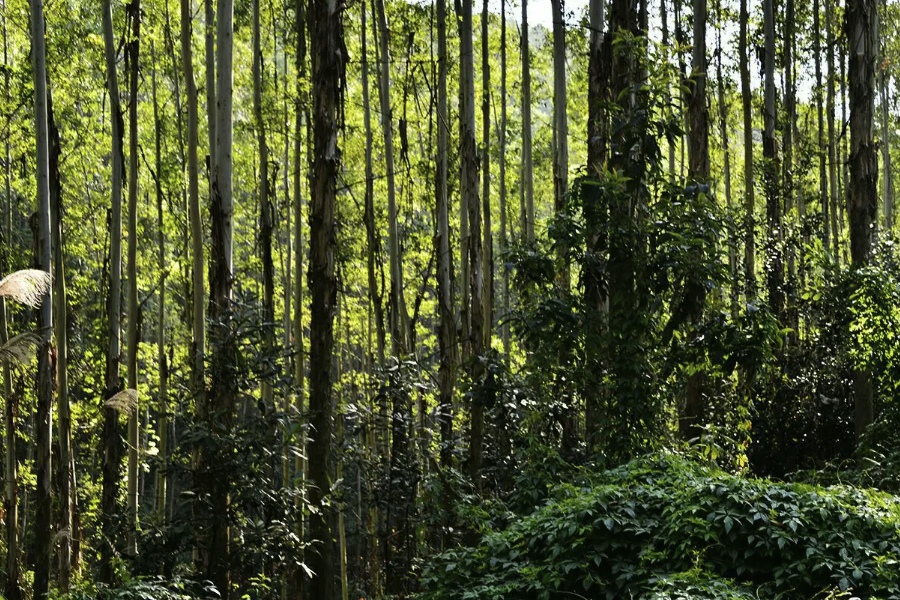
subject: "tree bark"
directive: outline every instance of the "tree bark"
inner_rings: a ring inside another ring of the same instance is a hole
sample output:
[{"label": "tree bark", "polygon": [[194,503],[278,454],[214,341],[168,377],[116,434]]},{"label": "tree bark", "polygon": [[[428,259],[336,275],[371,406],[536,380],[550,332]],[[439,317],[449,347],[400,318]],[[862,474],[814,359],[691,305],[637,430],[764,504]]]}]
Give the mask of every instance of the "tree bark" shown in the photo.
[{"label": "tree bark", "polygon": [[747,220],[744,244],[745,297],[749,302],[756,298],[755,234],[755,204],[754,185],[752,112],[748,47],[748,35],[749,21],[748,0],[740,0],[740,23],[739,46],[742,109],[743,115],[744,157],[744,206],[745,216]]},{"label": "tree bark", "polygon": [[834,56],[835,46],[832,19],[832,0],[824,0],[825,6],[826,51],[828,71],[827,83],[826,113],[828,142],[827,146],[829,179],[830,203],[829,209],[830,217],[830,224],[833,258],[836,264],[840,265],[840,243],[838,225],[838,208],[839,198],[838,171],[835,129],[835,73]]},{"label": "tree bark", "polygon": [[[103,0],[102,15],[112,138],[112,191],[109,235],[110,243],[109,258],[110,280],[108,302],[108,348],[106,360],[105,399],[111,398],[121,389],[119,366],[121,347],[122,205],[122,180],[124,164],[124,152],[123,147],[124,125],[121,108],[116,67],[116,47],[113,34],[110,0]],[[105,540],[101,548],[100,581],[109,584],[113,583],[114,573],[112,561],[116,551],[114,530],[118,529],[116,505],[120,476],[119,472],[121,457],[119,415],[113,407],[105,406],[104,410],[103,451],[103,487],[101,505],[101,522]]]},{"label": "tree bark", "polygon": [[[15,418],[18,407],[12,388],[10,365],[4,360],[3,373],[5,440],[4,491],[4,511],[6,518],[6,577],[4,595],[8,600],[21,600],[19,548],[18,509],[17,436]],[[0,252],[0,276],[5,275],[9,267],[9,257],[11,253],[11,238],[12,234],[11,215],[12,196],[11,191],[12,167],[10,139],[6,135],[5,146],[5,187],[4,226],[2,239],[3,247]],[[9,57],[8,56],[8,14],[4,0],[3,33],[4,75],[4,93],[7,104],[11,106]],[[0,298],[0,343],[5,344],[9,340],[5,299]],[[10,112],[6,117],[6,129],[10,130],[12,118]]]},{"label": "tree bark", "polygon": [[[36,462],[35,469],[37,482],[34,525],[35,530],[34,598],[44,598],[49,591],[53,537],[52,530],[51,463],[52,415],[53,383],[52,344],[53,312],[49,289],[44,295],[38,314],[38,331],[42,340],[38,350],[37,411],[35,426]],[[34,106],[36,138],[36,171],[37,217],[35,221],[36,266],[45,272],[51,273],[51,254],[48,129],[47,88],[43,0],[31,0],[32,71],[34,87]]]},{"label": "tree bark", "polygon": [[[468,263],[468,280],[464,282],[468,287],[471,302],[470,315],[471,323],[468,343],[473,360],[471,374],[472,381],[478,386],[484,374],[482,364],[478,358],[484,355],[483,315],[482,308],[483,278],[482,267],[481,214],[478,196],[478,161],[476,153],[474,65],[472,24],[473,0],[462,0],[462,17],[459,28],[461,60],[460,71],[460,94],[461,104],[460,117],[461,203],[468,215],[469,231],[463,242]],[[478,485],[483,457],[484,407],[478,393],[473,395],[470,417],[470,442],[468,462],[469,475]]]},{"label": "tree bark", "polygon": [[824,130],[823,97],[821,58],[821,44],[820,7],[819,0],[814,0],[813,7],[813,49],[815,60],[815,72],[816,86],[814,91],[816,104],[817,118],[817,133],[819,164],[819,199],[823,221],[823,246],[826,250],[830,248],[829,192],[829,182],[827,172],[827,165],[828,151],[826,146]]},{"label": "tree bark", "polygon": [[[128,293],[127,362],[127,385],[129,389],[138,390],[138,357],[139,331],[137,264],[138,157],[138,106],[140,23],[141,16],[140,0],[133,0],[129,6],[132,30],[129,45],[130,87],[129,123],[128,227],[127,277],[129,282]],[[133,555],[137,554],[137,536],[139,500],[138,477],[139,426],[141,412],[137,404],[129,415],[128,430],[128,479],[127,505],[129,524],[127,530],[127,551]]]},{"label": "tree bark", "polygon": [[398,358],[404,355],[410,350],[406,345],[408,320],[404,297],[402,271],[399,241],[395,178],[394,173],[395,168],[393,142],[393,114],[390,98],[391,81],[390,74],[389,29],[388,31],[384,0],[376,0],[375,4],[379,30],[378,39],[380,47],[380,66],[379,89],[385,157],[385,166],[388,194],[388,247],[391,281],[390,311],[389,315],[393,354]]},{"label": "tree bark", "polygon": [[484,281],[482,288],[482,304],[484,347],[489,349],[491,345],[493,320],[493,248],[492,221],[490,197],[491,178],[490,167],[490,114],[491,90],[489,23],[490,19],[488,0],[483,0],[482,22],[482,136],[481,162],[483,227],[482,258],[482,270]]},{"label": "tree bark", "polygon": [[767,218],[767,286],[769,304],[777,318],[782,320],[784,307],[782,240],[782,218],[777,148],[775,133],[776,117],[776,93],[774,76],[775,66],[775,27],[774,0],[764,0],[764,35],[765,39],[764,54],[764,105],[763,118],[764,122],[763,143],[764,171],[766,194]]},{"label": "tree bark", "polygon": [[56,338],[57,352],[56,376],[57,380],[58,432],[59,454],[57,480],[59,499],[59,529],[66,533],[59,538],[58,561],[58,585],[61,590],[69,590],[72,562],[72,530],[73,488],[71,483],[74,476],[71,443],[71,415],[69,403],[68,371],[67,300],[62,232],[61,180],[59,166],[61,151],[60,135],[54,117],[52,94],[48,93],[49,157],[49,181],[53,269],[53,301],[56,318],[54,322],[54,334]]},{"label": "tree bark", "polygon": [[334,319],[337,290],[335,274],[335,207],[337,178],[340,168],[339,129],[337,114],[340,82],[344,69],[342,5],[330,0],[312,0],[308,23],[312,44],[313,139],[314,157],[311,175],[310,250],[309,284],[311,295],[310,370],[310,420],[312,441],[309,448],[310,504],[317,509],[310,517],[310,534],[320,545],[317,552],[310,553],[308,563],[314,574],[310,587],[310,598],[332,599],[334,574],[332,535],[332,512],[330,497],[331,440],[333,425],[332,410]]},{"label": "tree bark", "polygon": [[[850,170],[848,215],[850,227],[850,243],[852,264],[855,269],[867,266],[870,262],[877,215],[877,154],[874,138],[874,105],[877,47],[876,31],[877,23],[877,0],[850,0],[847,5],[846,29],[848,42],[849,68],[850,139]],[[864,366],[856,366],[853,374],[856,434],[859,439],[874,419],[873,386],[871,370]]]},{"label": "tree bark", "polygon": [[528,0],[522,0],[521,43],[522,78],[522,181],[521,185],[522,193],[522,229],[528,242],[532,242],[534,238],[534,221],[535,217],[534,208],[533,171],[532,146],[531,87],[530,52],[529,30],[527,16]]}]

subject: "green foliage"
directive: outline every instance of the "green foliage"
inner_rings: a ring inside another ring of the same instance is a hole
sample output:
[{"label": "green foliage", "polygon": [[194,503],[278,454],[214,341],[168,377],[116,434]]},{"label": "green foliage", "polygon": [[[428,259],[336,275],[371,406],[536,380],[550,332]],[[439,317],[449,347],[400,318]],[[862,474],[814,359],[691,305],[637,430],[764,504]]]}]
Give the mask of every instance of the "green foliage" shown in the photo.
[{"label": "green foliage", "polygon": [[572,595],[594,598],[642,597],[647,598],[811,598],[835,590],[865,597],[900,598],[900,499],[877,492],[843,486],[827,488],[743,478],[669,454],[655,454],[573,484],[558,485],[545,505],[530,515],[512,521],[508,529],[485,535],[475,547],[454,549],[441,555],[423,574],[423,600],[516,598],[537,600]]},{"label": "green foliage", "polygon": [[55,596],[53,600],[215,600],[222,597],[210,582],[199,582],[177,578],[167,580],[161,577],[148,577],[146,578],[127,578],[115,586],[110,586],[100,583],[85,583],[76,587],[65,593],[61,593]]}]

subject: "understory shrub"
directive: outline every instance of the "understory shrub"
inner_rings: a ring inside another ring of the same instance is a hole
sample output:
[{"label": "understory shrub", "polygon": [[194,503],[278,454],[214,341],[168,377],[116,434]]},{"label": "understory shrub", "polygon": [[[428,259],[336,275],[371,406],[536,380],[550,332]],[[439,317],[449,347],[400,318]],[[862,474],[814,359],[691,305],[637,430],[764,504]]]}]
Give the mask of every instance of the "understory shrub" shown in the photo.
[{"label": "understory shrub", "polygon": [[819,598],[847,592],[862,598],[900,599],[900,499],[880,492],[844,486],[826,488],[741,477],[670,454],[653,454],[589,478],[588,483],[559,485],[543,507],[512,522],[506,530],[485,535],[476,546],[448,550],[431,563],[423,576],[423,600],[548,599],[566,597],[597,598]]}]

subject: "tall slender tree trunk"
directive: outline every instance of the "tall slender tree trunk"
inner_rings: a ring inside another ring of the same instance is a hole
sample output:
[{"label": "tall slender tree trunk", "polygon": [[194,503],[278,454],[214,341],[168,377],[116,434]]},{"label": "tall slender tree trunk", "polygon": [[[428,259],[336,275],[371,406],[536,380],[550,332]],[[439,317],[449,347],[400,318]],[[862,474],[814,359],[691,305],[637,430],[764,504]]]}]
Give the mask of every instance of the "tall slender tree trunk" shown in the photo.
[{"label": "tall slender tree trunk", "polygon": [[[293,321],[294,333],[294,382],[296,393],[295,407],[298,418],[303,419],[306,393],[305,376],[306,372],[303,315],[304,308],[303,293],[303,253],[304,249],[302,209],[303,205],[302,188],[304,159],[302,155],[304,126],[308,121],[308,107],[309,95],[301,93],[308,82],[306,67],[307,54],[306,35],[307,28],[305,0],[296,0],[296,84],[297,88],[295,110],[294,162],[295,168],[293,184],[294,188],[294,268],[295,274],[293,303],[295,312]],[[299,479],[300,492],[295,507],[298,539],[305,542],[305,521],[299,502],[305,501],[307,471],[305,458],[306,452],[306,428],[301,426],[301,433],[299,443],[300,451],[294,459],[294,469]],[[302,569],[296,569],[295,589],[299,592],[303,589]],[[300,560],[305,560],[305,554],[301,548]]]},{"label": "tall slender tree trunk", "polygon": [[205,316],[204,236],[199,197],[198,149],[199,142],[198,93],[194,77],[191,40],[192,28],[191,5],[190,0],[180,0],[181,22],[181,54],[188,114],[188,200],[191,241],[192,281],[192,387],[197,401],[201,406],[205,404],[205,355],[206,351]]},{"label": "tall slender tree trunk", "polygon": [[[264,338],[266,346],[265,351],[269,356],[273,356],[275,351],[274,271],[272,248],[273,222],[271,212],[269,169],[269,152],[262,105],[263,90],[262,73],[263,60],[261,46],[260,13],[259,0],[253,0],[253,101],[259,160],[259,178],[260,236],[259,240],[263,271],[263,319],[265,330]],[[262,386],[262,400],[267,410],[272,410],[274,392],[271,381],[265,379]]]},{"label": "tall slender tree trunk", "polygon": [[823,233],[822,242],[825,249],[830,249],[829,190],[829,182],[827,172],[827,164],[828,152],[826,146],[824,130],[823,97],[821,59],[821,44],[820,7],[819,0],[814,0],[813,7],[813,49],[815,60],[815,72],[816,86],[814,91],[816,104],[817,118],[817,133],[819,164],[819,198],[823,220]]},{"label": "tall slender tree trunk", "polygon": [[[462,17],[459,28],[461,61],[460,70],[460,98],[462,103],[460,113],[461,206],[465,208],[468,215],[469,233],[463,241],[468,262],[468,280],[463,282],[468,286],[471,303],[470,313],[471,323],[469,344],[470,354],[474,358],[471,375],[473,382],[480,382],[484,374],[483,364],[476,358],[484,355],[484,345],[482,299],[483,274],[482,269],[481,213],[478,198],[478,161],[476,153],[474,60],[472,24],[473,0],[462,0]],[[473,394],[470,416],[469,474],[478,486],[483,457],[484,407],[479,393]]]},{"label": "tall slender tree trunk", "polygon": [[[506,23],[506,0],[501,0],[501,40],[500,47],[501,77],[500,96],[501,114],[498,134],[499,150],[499,184],[500,232],[500,244],[501,254],[505,255],[508,248],[507,215],[506,165],[507,123],[507,46]],[[501,261],[502,275],[501,302],[503,315],[501,329],[501,336],[505,360],[509,362],[510,352],[510,328],[507,316],[510,310],[509,272],[505,265],[505,259]],[[446,113],[446,81],[444,87],[444,98],[445,106],[444,113]]]},{"label": "tall slender tree trunk", "polygon": [[521,85],[522,89],[522,181],[521,185],[522,193],[522,217],[523,223],[522,230],[525,235],[525,239],[530,242],[534,240],[534,229],[535,223],[533,177],[531,97],[530,44],[527,15],[528,0],[522,0],[521,43],[522,79]]},{"label": "tall slender tree trunk", "polygon": [[[127,257],[128,299],[127,359],[127,384],[129,389],[138,390],[138,357],[139,331],[137,263],[138,157],[138,108],[140,21],[141,17],[140,0],[132,0],[130,7],[131,32],[132,38],[129,44],[130,88],[129,119],[129,165],[128,188],[128,250]],[[137,537],[139,497],[138,477],[139,427],[141,412],[138,405],[129,413],[128,432],[128,483],[127,506],[129,523],[127,531],[128,552],[133,555],[137,553]]]},{"label": "tall slender tree trunk", "polygon": [[753,159],[752,96],[750,84],[750,75],[748,49],[748,35],[749,21],[748,0],[740,0],[740,25],[739,42],[741,94],[743,118],[744,158],[744,209],[747,222],[745,231],[744,252],[745,297],[749,301],[755,299],[756,295],[755,236],[755,189]]},{"label": "tall slender tree trunk", "polygon": [[[854,268],[862,268],[870,263],[877,212],[877,153],[874,137],[875,110],[874,105],[877,47],[877,0],[850,0],[847,4],[846,30],[848,41],[849,68],[850,140],[850,170],[848,216],[850,227],[850,243],[852,264]],[[874,419],[873,386],[871,369],[857,366],[853,373],[853,384],[855,403],[855,422],[857,439],[861,436]]]},{"label": "tall slender tree trunk", "polygon": [[[36,463],[35,542],[34,598],[44,598],[49,590],[53,536],[52,532],[51,459],[53,381],[54,377],[52,361],[52,304],[49,290],[42,296],[42,303],[38,313],[38,330],[42,341],[38,351],[37,412],[35,424]],[[31,0],[32,69],[34,88],[34,106],[36,137],[36,170],[37,214],[35,232],[37,268],[51,273],[51,244],[50,221],[47,83],[45,55],[45,40],[43,4],[42,0]]]},{"label": "tall slender tree trunk", "polygon": [[493,243],[490,192],[491,183],[490,162],[490,113],[491,91],[490,52],[489,23],[490,19],[488,0],[483,0],[482,21],[482,135],[481,161],[483,229],[482,271],[484,279],[482,290],[482,302],[484,347],[489,349],[491,345],[493,322]]},{"label": "tall slender tree trunk", "polygon": [[[216,90],[216,152],[211,209],[212,244],[210,262],[210,317],[217,323],[213,337],[214,351],[212,361],[213,386],[208,398],[207,417],[212,432],[227,434],[232,428],[236,389],[233,372],[234,346],[230,313],[233,290],[233,220],[232,168],[233,0],[220,0],[217,5]],[[224,599],[228,600],[231,584],[230,576],[229,481],[213,472],[219,457],[211,453],[201,458],[207,472],[202,486],[212,501],[211,526],[207,540],[206,577],[215,584]]]},{"label": "tall slender tree trunk", "polygon": [[[10,365],[4,360],[3,371],[5,441],[4,490],[4,512],[6,516],[6,577],[4,595],[8,600],[21,600],[19,554],[17,455],[17,438],[15,418],[18,409],[15,396],[13,395]],[[5,194],[3,244],[0,254],[0,276],[4,275],[10,267],[11,243],[11,188],[12,168],[10,136],[6,134],[5,145]],[[9,58],[8,53],[8,16],[6,0],[3,1],[3,10],[4,95],[7,105],[11,107]],[[5,299],[0,298],[0,343],[5,345],[9,338],[8,333],[6,306]],[[6,117],[6,132],[11,130],[11,112]]]},{"label": "tall slender tree trunk", "polygon": [[207,169],[210,187],[209,191],[210,199],[213,195],[213,184],[215,173],[216,152],[217,114],[216,83],[216,56],[215,51],[216,29],[216,12],[214,0],[204,0],[205,17],[204,28],[206,75],[206,91],[208,134],[208,144]]},{"label": "tall slender tree trunk", "polygon": [[[455,327],[453,308],[449,213],[448,180],[449,123],[447,89],[448,64],[446,26],[446,0],[437,0],[438,56],[436,184],[438,280],[439,346],[439,423],[441,436],[440,467],[447,473],[453,464],[453,414]],[[451,505],[450,489],[442,489],[442,501],[445,519],[449,519],[449,512]],[[449,543],[449,523],[444,522],[444,547]]]},{"label": "tall slender tree trunk", "polygon": [[[567,105],[566,56],[566,49],[564,13],[564,0],[551,0],[551,7],[553,22],[553,69],[554,73],[553,96],[554,108],[553,112],[554,134],[554,164],[553,168],[554,188],[554,210],[557,215],[561,214],[565,207],[566,196],[568,192],[568,128]],[[564,271],[562,277],[564,285],[568,285],[568,276]],[[559,256],[560,268],[565,270]]]},{"label": "tall slender tree trunk", "polygon": [[379,91],[384,141],[385,167],[388,192],[388,248],[391,279],[390,313],[390,326],[393,354],[398,357],[405,355],[410,349],[406,347],[408,319],[404,297],[401,260],[399,242],[399,229],[394,172],[395,168],[393,141],[393,114],[390,98],[390,66],[389,35],[384,0],[376,0],[375,4],[379,30],[378,39],[380,46],[380,64]]},{"label": "tall slender tree trunk", "polygon": [[310,584],[310,598],[333,599],[334,570],[332,538],[333,530],[333,513],[330,500],[331,437],[333,426],[332,411],[334,320],[337,291],[335,272],[335,247],[334,243],[336,186],[340,166],[339,131],[337,108],[340,82],[344,69],[342,5],[331,0],[312,0],[308,21],[312,45],[313,142],[314,156],[311,175],[310,240],[309,284],[311,295],[310,368],[310,420],[312,441],[309,446],[310,504],[317,509],[310,517],[310,536],[320,545],[308,558],[309,566],[315,574]]},{"label": "tall slender tree trunk", "polygon": [[[707,0],[693,0],[693,55],[692,60],[693,80],[688,99],[689,118],[689,179],[706,185],[710,178],[709,133],[709,118],[707,104],[707,68],[706,45]],[[703,372],[699,371],[689,375],[686,388],[686,399],[683,416],[679,422],[680,431],[684,439],[690,440],[699,437],[702,432],[699,427],[704,412],[703,391]],[[691,323],[696,327],[701,319],[706,296],[705,281],[690,281],[685,292],[685,300],[689,305],[687,309]]]},{"label": "tall slender tree trunk", "polygon": [[151,42],[151,56],[152,70],[151,74],[155,138],[155,165],[156,171],[155,186],[158,230],[157,234],[159,283],[159,302],[157,322],[157,356],[159,373],[158,404],[157,412],[158,450],[161,465],[157,473],[155,507],[158,514],[165,520],[166,506],[168,444],[168,367],[166,353],[166,255],[163,196],[161,183],[162,171],[162,156],[161,149],[162,127],[160,120],[157,92],[155,47]]},{"label": "tall slender tree trunk", "polygon": [[[119,365],[121,346],[122,209],[122,181],[124,165],[124,152],[123,148],[124,124],[121,108],[116,65],[116,46],[114,41],[110,0],[104,0],[102,6],[102,17],[107,75],[107,86],[110,103],[112,142],[112,174],[110,228],[108,312],[108,342],[104,397],[110,400],[121,388]],[[116,504],[119,486],[121,454],[119,416],[115,409],[107,405],[104,409],[103,452],[103,487],[100,512],[104,541],[101,548],[100,581],[111,585],[114,577],[113,558],[116,552]]]},{"label": "tall slender tree trunk", "polygon": [[[784,226],[794,218],[795,199],[796,193],[794,182],[793,137],[796,114],[793,53],[795,6],[794,0],[786,0],[785,15],[783,27],[784,93],[784,108],[787,122],[783,125],[783,138],[784,160],[783,164],[784,184],[784,213],[786,217]],[[788,277],[788,290],[793,290],[796,274],[795,255],[792,243],[785,246]],[[794,325],[794,311],[791,307],[790,324]],[[795,332],[791,337],[796,340],[796,327]],[[793,299],[789,298],[790,304],[793,305]]]},{"label": "tall slender tree trunk", "polygon": [[48,92],[49,170],[49,182],[53,268],[53,299],[55,316],[54,331],[57,346],[56,367],[59,457],[57,472],[57,483],[59,498],[59,529],[64,533],[59,536],[58,561],[58,585],[61,590],[69,590],[72,561],[72,480],[74,473],[72,466],[71,431],[71,415],[69,403],[68,374],[67,301],[62,231],[61,181],[59,166],[61,151],[60,135],[54,117],[52,94]]},{"label": "tall slender tree trunk", "polygon": [[776,94],[774,74],[775,66],[775,27],[774,0],[764,0],[764,36],[765,40],[764,53],[764,103],[763,118],[764,122],[763,145],[764,168],[767,214],[767,260],[766,271],[769,303],[775,315],[781,320],[783,314],[784,305],[782,247],[782,219],[777,150],[777,144],[775,135],[776,113]]},{"label": "tall slender tree trunk", "polygon": [[[722,31],[725,24],[722,13],[722,0],[718,0],[716,5],[717,11],[717,36],[716,73],[720,131],[723,154],[723,175],[726,204],[730,212],[733,207],[731,181],[731,152],[729,134],[728,117],[729,113],[725,91],[725,81],[722,68],[722,55],[724,50],[722,46]],[[736,317],[738,313],[739,291],[738,281],[739,281],[737,257],[738,240],[732,238],[729,242],[728,258],[731,284],[730,289],[730,308],[732,316]]]},{"label": "tall slender tree trunk", "polygon": [[835,48],[832,17],[833,9],[832,4],[833,0],[824,0],[825,6],[826,51],[828,71],[827,80],[826,114],[828,142],[827,146],[829,179],[830,203],[829,209],[830,217],[830,226],[833,256],[836,264],[840,264],[840,244],[837,212],[839,200],[838,171],[835,129],[835,73],[834,56]]},{"label": "tall slender tree trunk", "polygon": [[[889,85],[890,74],[888,68],[880,68],[881,121],[881,138],[883,173],[883,224],[886,234],[889,238],[892,234],[894,219],[893,211],[894,205],[894,194],[890,151],[891,147],[890,114],[889,104],[890,100]],[[879,35],[882,53],[886,58],[887,52],[887,44],[883,35]],[[881,1],[882,12],[886,15],[887,7],[886,0]]]}]

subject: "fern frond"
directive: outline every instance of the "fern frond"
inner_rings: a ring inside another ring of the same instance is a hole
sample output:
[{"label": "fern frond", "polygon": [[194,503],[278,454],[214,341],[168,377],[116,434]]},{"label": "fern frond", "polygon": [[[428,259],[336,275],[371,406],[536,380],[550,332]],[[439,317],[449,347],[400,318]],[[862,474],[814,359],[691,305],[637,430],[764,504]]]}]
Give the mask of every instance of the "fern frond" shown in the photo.
[{"label": "fern frond", "polygon": [[133,415],[136,411],[138,400],[138,392],[134,389],[124,389],[110,398],[105,402],[105,406],[118,412]]},{"label": "fern frond", "polygon": [[29,363],[36,349],[42,341],[41,336],[33,332],[27,332],[9,339],[0,349],[0,359],[16,366],[21,366]]},{"label": "fern frond", "polygon": [[27,269],[15,272],[0,280],[0,296],[11,299],[23,304],[36,308],[41,305],[43,297],[50,291],[51,277],[48,272],[34,269]]}]

